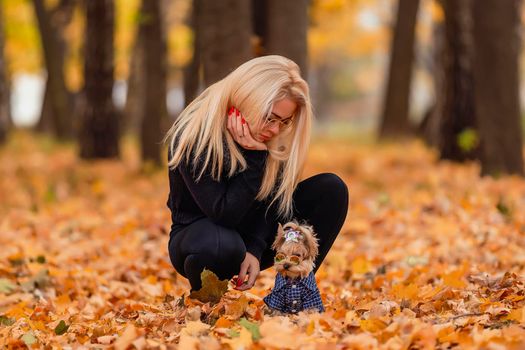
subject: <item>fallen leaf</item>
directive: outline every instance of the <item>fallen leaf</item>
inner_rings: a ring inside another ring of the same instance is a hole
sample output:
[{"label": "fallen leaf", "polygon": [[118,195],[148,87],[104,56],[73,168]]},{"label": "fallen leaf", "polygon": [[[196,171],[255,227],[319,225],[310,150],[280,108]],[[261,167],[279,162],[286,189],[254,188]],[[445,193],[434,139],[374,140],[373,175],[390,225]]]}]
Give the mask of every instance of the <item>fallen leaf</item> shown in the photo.
[{"label": "fallen leaf", "polygon": [[246,328],[241,328],[238,336],[234,337],[230,339],[224,339],[221,341],[225,344],[228,344],[232,349],[233,350],[242,350],[247,349],[253,344],[252,335]]},{"label": "fallen leaf", "polygon": [[124,331],[121,336],[116,339],[114,346],[116,350],[126,350],[131,343],[139,336],[137,329],[133,324],[129,324]]},{"label": "fallen leaf", "polygon": [[16,288],[16,287],[10,280],[4,279],[0,279],[0,293],[8,294],[15,290]]},{"label": "fallen leaf", "polygon": [[249,321],[245,318],[241,318],[239,321],[239,324],[250,332],[254,341],[258,341],[261,337],[261,336],[258,324]]},{"label": "fallen leaf", "polygon": [[202,287],[200,290],[192,292],[190,295],[190,298],[194,298],[204,303],[210,302],[213,303],[218,303],[223,295],[227,290],[229,281],[227,280],[220,281],[216,275],[210,270],[204,269],[201,274]]},{"label": "fallen leaf", "polygon": [[225,305],[225,314],[235,320],[239,319],[244,313],[247,307],[249,302],[248,298],[244,295],[242,295],[242,296],[232,302]]}]

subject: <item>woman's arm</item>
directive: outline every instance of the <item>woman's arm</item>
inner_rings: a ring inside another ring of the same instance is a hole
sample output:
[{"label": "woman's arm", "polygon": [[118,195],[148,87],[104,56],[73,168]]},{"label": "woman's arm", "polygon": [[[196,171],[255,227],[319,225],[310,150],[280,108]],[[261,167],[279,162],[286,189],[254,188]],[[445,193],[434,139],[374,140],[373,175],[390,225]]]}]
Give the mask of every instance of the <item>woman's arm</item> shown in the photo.
[{"label": "woman's arm", "polygon": [[178,169],[194,200],[205,215],[218,224],[228,227],[233,227],[237,226],[253,203],[261,185],[268,151],[262,150],[243,150],[247,164],[246,170],[229,178],[224,178],[219,182],[214,180],[209,173],[204,173],[200,180],[196,182],[191,166],[182,162],[179,164]]}]

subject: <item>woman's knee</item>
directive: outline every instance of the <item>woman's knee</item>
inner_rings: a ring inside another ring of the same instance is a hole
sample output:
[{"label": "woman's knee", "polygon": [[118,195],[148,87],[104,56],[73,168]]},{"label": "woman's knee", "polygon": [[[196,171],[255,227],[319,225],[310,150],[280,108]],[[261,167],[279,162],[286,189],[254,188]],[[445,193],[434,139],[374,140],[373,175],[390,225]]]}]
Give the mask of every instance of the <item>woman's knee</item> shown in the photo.
[{"label": "woman's knee", "polygon": [[316,175],[312,177],[312,186],[318,191],[320,191],[324,198],[330,199],[330,200],[338,202],[338,204],[343,205],[348,204],[348,188],[345,182],[337,175],[333,173],[322,173]]},{"label": "woman's knee", "polygon": [[215,239],[210,239],[202,240],[200,244],[194,244],[191,251],[192,260],[208,268],[232,265],[240,265],[245,256],[246,250],[244,243],[239,233],[229,229],[218,226],[214,227],[215,233]]}]

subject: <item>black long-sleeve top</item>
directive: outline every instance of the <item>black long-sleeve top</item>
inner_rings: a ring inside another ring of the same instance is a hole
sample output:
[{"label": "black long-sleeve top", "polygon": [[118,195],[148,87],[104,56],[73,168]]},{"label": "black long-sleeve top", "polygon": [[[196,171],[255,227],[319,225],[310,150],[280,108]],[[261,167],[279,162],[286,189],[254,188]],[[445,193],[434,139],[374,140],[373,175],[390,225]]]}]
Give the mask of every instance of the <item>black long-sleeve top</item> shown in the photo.
[{"label": "black long-sleeve top", "polygon": [[[176,225],[187,225],[201,218],[208,217],[216,224],[235,229],[241,222],[246,213],[253,205],[262,182],[266,160],[268,156],[268,151],[250,150],[240,148],[247,163],[247,169],[228,178],[224,173],[219,183],[213,179],[208,168],[197,183],[195,179],[199,171],[194,173],[192,164],[186,164],[184,160],[174,169],[169,169],[169,177],[170,191],[167,204],[171,211],[172,223]],[[269,229],[263,223],[264,215],[260,215],[253,223],[252,229],[243,236],[247,251],[251,253],[260,260],[262,253],[267,245],[265,239],[272,232],[265,232]]]}]

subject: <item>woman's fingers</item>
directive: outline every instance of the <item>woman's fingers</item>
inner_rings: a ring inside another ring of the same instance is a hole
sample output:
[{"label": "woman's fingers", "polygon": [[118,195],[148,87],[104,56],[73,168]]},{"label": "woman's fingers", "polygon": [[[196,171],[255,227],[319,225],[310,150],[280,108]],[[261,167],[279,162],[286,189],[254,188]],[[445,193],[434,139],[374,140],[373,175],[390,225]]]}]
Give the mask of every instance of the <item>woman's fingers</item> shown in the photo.
[{"label": "woman's fingers", "polygon": [[244,282],[247,272],[249,265],[245,262],[244,261],[241,265],[237,280],[237,289],[243,287]]},{"label": "woman's fingers", "polygon": [[252,288],[254,285],[259,272],[257,266],[254,265],[256,264],[251,264],[249,270],[249,277],[247,285],[248,288]]},{"label": "woman's fingers", "polygon": [[235,125],[235,129],[236,127],[237,134],[240,138],[244,137],[243,124],[242,122],[243,118],[240,112],[241,111],[236,110]]},{"label": "woman's fingers", "polygon": [[254,150],[254,149],[263,150],[267,149],[266,145],[254,139],[252,135],[248,124],[240,112],[235,107],[231,107],[228,111],[228,117],[227,128],[234,140],[245,149]]}]

